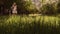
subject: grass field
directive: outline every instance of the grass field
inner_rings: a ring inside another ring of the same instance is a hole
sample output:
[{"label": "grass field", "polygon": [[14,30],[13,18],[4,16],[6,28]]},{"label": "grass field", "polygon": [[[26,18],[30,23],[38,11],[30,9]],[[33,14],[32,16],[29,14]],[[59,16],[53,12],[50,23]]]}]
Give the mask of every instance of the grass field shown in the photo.
[{"label": "grass field", "polygon": [[36,16],[30,16],[22,15],[24,16],[18,15],[2,15],[4,16],[0,16],[0,34],[59,34],[60,32],[60,17],[58,16],[42,16],[44,15]]}]

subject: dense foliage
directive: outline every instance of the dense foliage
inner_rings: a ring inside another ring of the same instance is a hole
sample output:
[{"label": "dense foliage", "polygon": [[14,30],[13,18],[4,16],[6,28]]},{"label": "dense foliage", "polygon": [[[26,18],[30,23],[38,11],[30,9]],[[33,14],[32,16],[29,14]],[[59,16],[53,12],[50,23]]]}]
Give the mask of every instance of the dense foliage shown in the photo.
[{"label": "dense foliage", "polygon": [[[17,9],[18,13],[21,14],[22,13],[23,15],[23,13],[27,14],[32,13],[42,13],[47,14],[45,13],[50,14],[56,14],[60,13],[59,9],[60,10],[59,6],[60,8],[60,2],[59,1],[52,3],[54,2],[49,0],[50,3],[43,1],[45,0],[40,1],[40,5],[42,5],[40,8],[39,6],[40,10],[37,10],[36,7],[31,0],[2,0],[0,1],[0,5],[1,9],[0,7],[1,11],[0,9],[1,12],[0,13],[4,12],[4,9],[9,9],[9,11],[11,7],[14,2],[16,2],[17,6],[18,6]],[[1,8],[3,7],[3,12]],[[44,3],[45,3],[45,4],[44,5]],[[5,10],[5,12],[6,12],[6,11]]]}]

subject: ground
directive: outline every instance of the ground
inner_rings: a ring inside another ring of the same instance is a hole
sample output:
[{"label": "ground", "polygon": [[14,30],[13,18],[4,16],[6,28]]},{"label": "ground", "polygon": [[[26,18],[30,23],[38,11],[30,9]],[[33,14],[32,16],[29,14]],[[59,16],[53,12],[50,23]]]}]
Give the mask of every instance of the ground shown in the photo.
[{"label": "ground", "polygon": [[60,17],[58,16],[45,16],[47,15],[43,16],[44,15],[34,16],[22,15],[23,16],[19,15],[3,15],[1,16],[0,17],[0,34],[11,34],[9,33],[14,34],[24,34],[22,33],[27,34],[34,34],[32,33],[37,34],[41,34],[39,33],[44,34],[52,34],[53,32],[53,34],[58,33],[59,33],[60,29]]}]

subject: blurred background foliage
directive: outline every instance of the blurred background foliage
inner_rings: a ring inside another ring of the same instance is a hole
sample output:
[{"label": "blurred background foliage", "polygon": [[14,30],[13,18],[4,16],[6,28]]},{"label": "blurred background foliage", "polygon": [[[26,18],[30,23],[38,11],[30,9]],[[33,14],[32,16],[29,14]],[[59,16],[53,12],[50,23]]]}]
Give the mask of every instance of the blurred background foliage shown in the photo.
[{"label": "blurred background foliage", "polygon": [[40,9],[39,10],[35,8],[37,7],[32,3],[36,0],[31,1],[33,0],[0,0],[0,8],[1,6],[0,11],[4,12],[2,10],[2,6],[4,10],[5,9],[10,9],[13,3],[16,2],[16,3],[18,7],[17,10],[19,15],[20,14],[25,14],[23,13],[28,14],[33,13],[31,14],[35,13],[46,14],[50,14],[48,15],[53,14],[51,15],[55,14],[59,14],[60,12],[60,0],[47,0],[49,1],[45,0],[40,0],[40,5],[41,5],[43,6],[39,7]]}]

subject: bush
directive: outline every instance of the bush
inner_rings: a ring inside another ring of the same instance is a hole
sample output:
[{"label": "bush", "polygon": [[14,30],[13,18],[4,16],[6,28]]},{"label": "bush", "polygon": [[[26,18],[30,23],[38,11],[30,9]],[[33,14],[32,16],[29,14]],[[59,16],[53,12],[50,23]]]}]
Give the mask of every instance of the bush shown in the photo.
[{"label": "bush", "polygon": [[42,14],[51,15],[55,14],[54,8],[52,4],[45,4],[47,5],[43,5],[41,9]]}]

